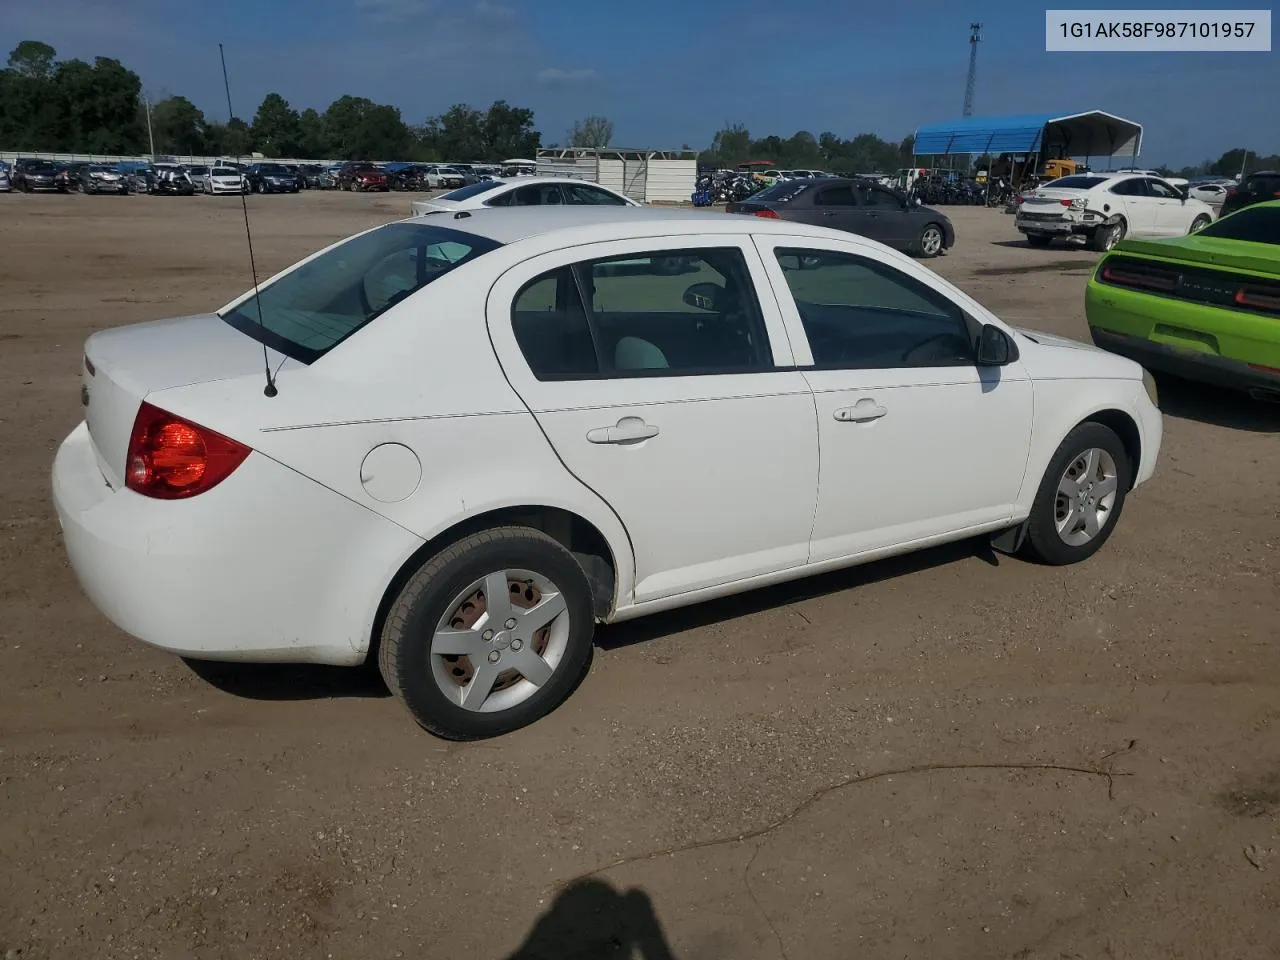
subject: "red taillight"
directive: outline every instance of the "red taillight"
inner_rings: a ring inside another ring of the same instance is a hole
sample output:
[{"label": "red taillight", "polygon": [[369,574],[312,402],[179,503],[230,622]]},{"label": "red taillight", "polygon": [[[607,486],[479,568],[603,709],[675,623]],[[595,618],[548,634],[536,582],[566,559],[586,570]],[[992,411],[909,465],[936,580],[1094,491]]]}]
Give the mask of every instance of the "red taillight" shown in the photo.
[{"label": "red taillight", "polygon": [[1106,281],[1120,285],[1142,287],[1159,290],[1170,291],[1176,289],[1177,283],[1176,278],[1130,271],[1105,265],[1102,270],[1102,278]]},{"label": "red taillight", "polygon": [[1254,288],[1244,287],[1237,291],[1234,297],[1234,302],[1241,306],[1270,311],[1280,311],[1280,295],[1264,292]]},{"label": "red taillight", "polygon": [[144,402],[139,409],[128,444],[125,475],[126,486],[137,493],[157,499],[178,499],[190,497],[211,489],[232,473],[251,452],[250,448],[220,434]]},{"label": "red taillight", "polygon": [[778,215],[775,211],[765,208],[767,209],[760,209],[752,211],[752,215],[757,217],[771,219],[778,219]]},{"label": "red taillight", "polygon": [[1062,206],[1066,207],[1070,207],[1073,201],[1069,199],[1060,199],[1059,202]]}]

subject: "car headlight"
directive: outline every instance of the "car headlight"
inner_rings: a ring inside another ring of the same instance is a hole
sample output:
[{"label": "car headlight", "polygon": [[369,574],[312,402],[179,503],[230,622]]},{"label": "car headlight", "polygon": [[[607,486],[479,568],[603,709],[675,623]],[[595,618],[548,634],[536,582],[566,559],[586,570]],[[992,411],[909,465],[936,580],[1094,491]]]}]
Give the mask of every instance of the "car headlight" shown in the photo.
[{"label": "car headlight", "polygon": [[1154,406],[1159,407],[1157,385],[1155,379],[1151,373],[1144,368],[1143,373],[1143,384],[1149,398]]}]

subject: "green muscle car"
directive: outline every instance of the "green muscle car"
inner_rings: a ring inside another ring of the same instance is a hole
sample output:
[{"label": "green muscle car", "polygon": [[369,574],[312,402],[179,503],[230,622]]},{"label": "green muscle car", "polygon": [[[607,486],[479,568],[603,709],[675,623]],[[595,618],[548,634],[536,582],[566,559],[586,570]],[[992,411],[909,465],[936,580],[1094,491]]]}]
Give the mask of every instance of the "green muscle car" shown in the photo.
[{"label": "green muscle car", "polygon": [[1246,392],[1258,399],[1280,401],[1280,200],[1250,205],[1186,236],[1148,240],[1125,239],[1100,260],[1088,284],[1086,294],[1086,314],[1094,344],[1140,362],[1150,369]]}]

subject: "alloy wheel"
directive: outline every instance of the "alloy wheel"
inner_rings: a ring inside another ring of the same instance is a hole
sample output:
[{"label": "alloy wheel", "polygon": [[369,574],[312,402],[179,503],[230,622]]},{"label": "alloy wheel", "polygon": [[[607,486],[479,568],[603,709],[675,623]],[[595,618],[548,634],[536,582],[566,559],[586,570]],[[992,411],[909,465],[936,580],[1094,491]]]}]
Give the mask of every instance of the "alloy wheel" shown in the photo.
[{"label": "alloy wheel", "polygon": [[1055,506],[1055,526],[1062,541],[1070,546],[1081,546],[1093,540],[1110,521],[1118,490],[1118,471],[1114,458],[1105,450],[1095,447],[1083,451],[1068,464],[1058,484]]}]

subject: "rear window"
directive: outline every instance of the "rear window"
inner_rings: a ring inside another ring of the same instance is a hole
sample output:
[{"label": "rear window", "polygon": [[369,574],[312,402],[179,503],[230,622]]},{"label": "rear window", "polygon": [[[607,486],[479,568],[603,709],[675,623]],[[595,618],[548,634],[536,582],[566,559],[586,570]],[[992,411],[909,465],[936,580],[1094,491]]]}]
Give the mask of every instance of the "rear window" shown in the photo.
[{"label": "rear window", "polygon": [[480,181],[473,184],[456,189],[444,195],[441,199],[456,201],[463,200],[494,189],[501,185],[498,181]]},{"label": "rear window", "polygon": [[813,185],[808,180],[788,180],[778,182],[773,186],[769,187],[750,197],[751,201],[774,202],[788,202]]},{"label": "rear window", "polygon": [[1201,229],[1197,235],[1259,243],[1280,244],[1280,207],[1268,205],[1248,207],[1214,222]]},{"label": "rear window", "polygon": [[1247,179],[1245,189],[1249,192],[1255,194],[1273,193],[1280,190],[1280,174],[1253,175]]},{"label": "rear window", "polygon": [[1105,182],[1107,178],[1088,176],[1067,176],[1042,184],[1044,188],[1058,189],[1059,188],[1088,190],[1098,186]]},{"label": "rear window", "polygon": [[354,238],[310,260],[221,315],[233,327],[303,364],[314,362],[347,337],[440,276],[500,246],[497,241],[444,227],[395,222]]}]

